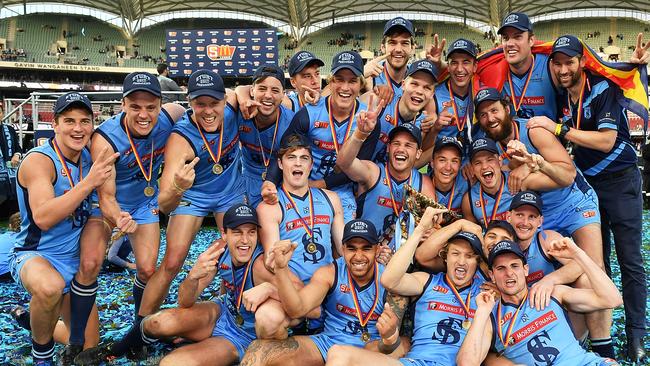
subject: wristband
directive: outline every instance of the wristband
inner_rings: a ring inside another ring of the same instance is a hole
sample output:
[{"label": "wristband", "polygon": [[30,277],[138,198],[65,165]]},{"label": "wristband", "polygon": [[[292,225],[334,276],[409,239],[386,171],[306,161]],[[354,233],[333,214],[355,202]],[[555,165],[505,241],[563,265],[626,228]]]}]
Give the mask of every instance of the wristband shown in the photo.
[{"label": "wristband", "polygon": [[565,139],[566,134],[569,132],[570,129],[571,128],[565,125],[561,125],[561,128],[559,133],[558,136],[561,139]]},{"label": "wristband", "polygon": [[378,346],[378,348],[381,352],[385,354],[389,354],[393,352],[398,348],[401,343],[401,338],[398,334],[397,339],[394,343],[390,345],[386,345],[383,340],[383,338],[380,338]]},{"label": "wristband", "polygon": [[185,189],[184,189],[178,186],[174,178],[172,182],[173,184],[173,188],[178,191],[177,192],[182,194],[183,193],[187,190]]},{"label": "wristband", "polygon": [[563,125],[559,123],[557,123],[555,129],[554,133],[556,136],[560,136],[561,130],[561,129]]}]

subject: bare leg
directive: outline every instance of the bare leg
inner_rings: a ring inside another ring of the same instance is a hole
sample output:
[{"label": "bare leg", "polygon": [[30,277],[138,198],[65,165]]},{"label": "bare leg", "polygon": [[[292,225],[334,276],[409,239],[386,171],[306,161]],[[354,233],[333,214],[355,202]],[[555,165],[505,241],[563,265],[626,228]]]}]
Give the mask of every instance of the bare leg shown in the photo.
[{"label": "bare leg", "polygon": [[324,366],[324,361],[315,343],[308,336],[298,336],[288,338],[284,340],[256,340],[252,342],[239,366]]},{"label": "bare leg", "polygon": [[353,346],[345,345],[334,345],[328,350],[326,366],[361,366],[370,365],[401,366],[402,364],[396,359],[384,354]]},{"label": "bare leg", "polygon": [[32,336],[33,340],[40,344],[47,344],[53,337],[54,330],[58,319],[63,298],[63,291],[65,283],[62,277],[46,259],[37,256],[30,259],[29,258],[20,271],[21,280],[25,287],[32,297],[30,301],[30,321]]},{"label": "bare leg", "polygon": [[260,305],[255,313],[255,328],[258,339],[275,339],[279,340],[288,338],[287,326],[288,327],[291,319],[286,314],[280,302],[274,299],[269,299]]},{"label": "bare leg", "polygon": [[[160,241],[160,232],[159,223],[152,223],[138,226],[135,233],[128,235],[131,241],[136,262],[137,277],[146,284],[150,278],[154,274],[157,261]],[[154,312],[158,309],[159,305],[157,296],[152,296],[151,292],[147,293],[146,288],[144,293],[138,314],[142,316],[148,315]]]},{"label": "bare leg", "polygon": [[179,336],[197,342],[210,338],[216,321],[219,317],[221,312],[220,306],[213,302],[202,302],[194,304],[191,308],[176,308],[166,309],[146,317],[143,321],[143,325],[146,335],[156,338]]},{"label": "bare leg", "polygon": [[238,361],[239,357],[237,350],[233,344],[224,338],[220,337],[211,337],[197,343],[181,347],[173,351],[162,359],[159,366],[174,366],[178,365],[191,366],[210,365],[225,366],[229,366],[234,364]]}]

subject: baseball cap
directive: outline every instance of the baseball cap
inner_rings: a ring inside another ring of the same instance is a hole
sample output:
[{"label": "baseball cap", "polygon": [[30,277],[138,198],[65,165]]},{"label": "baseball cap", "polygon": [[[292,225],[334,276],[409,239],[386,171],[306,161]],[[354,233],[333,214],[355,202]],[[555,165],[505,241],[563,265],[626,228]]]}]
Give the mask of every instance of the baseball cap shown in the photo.
[{"label": "baseball cap", "polygon": [[447,51],[447,60],[451,54],[455,52],[463,52],[468,54],[474,58],[476,58],[478,53],[477,49],[475,45],[472,41],[463,38],[459,38],[452,43],[449,47]]},{"label": "baseball cap", "polygon": [[378,238],[375,227],[373,223],[367,220],[361,219],[355,219],[350,221],[345,225],[342,240],[344,244],[353,238],[361,238],[374,245],[378,243]]},{"label": "baseball cap", "polygon": [[496,144],[494,140],[487,138],[480,138],[473,141],[470,150],[470,159],[471,161],[477,152],[484,151],[488,151],[492,153],[498,154],[498,149]]},{"label": "baseball cap", "polygon": [[87,96],[84,95],[77,92],[69,92],[57,98],[54,107],[54,114],[57,115],[63,112],[72,106],[76,106],[81,107],[87,110],[92,114],[93,114],[92,104],[91,103]]},{"label": "baseball cap", "polygon": [[421,130],[414,123],[406,122],[395,127],[390,131],[388,137],[389,137],[389,141],[393,139],[396,134],[400,132],[406,132],[410,134],[416,141],[419,147],[421,147],[422,141],[422,137]]},{"label": "baseball cap", "polygon": [[332,63],[332,67],[331,71],[333,75],[342,69],[349,69],[357,76],[363,75],[363,61],[359,53],[352,51],[346,51],[338,53],[334,57]]},{"label": "baseball cap", "polygon": [[313,53],[306,51],[300,51],[293,55],[289,61],[288,70],[290,76],[293,76],[301,71],[310,64],[315,63],[320,67],[324,66],[324,62],[320,59],[316,57]]},{"label": "baseball cap", "polygon": [[463,240],[469,243],[472,249],[477,255],[482,256],[482,244],[480,238],[473,233],[464,231],[460,231],[449,239],[448,242],[459,239],[459,240]]},{"label": "baseball cap", "polygon": [[521,258],[524,264],[528,263],[527,262],[526,257],[521,249],[518,244],[512,241],[507,240],[503,240],[494,245],[490,251],[488,258],[488,265],[491,269],[495,259],[500,255],[507,253],[512,253]]},{"label": "baseball cap", "polygon": [[239,226],[245,224],[253,224],[259,226],[256,210],[252,207],[246,204],[241,203],[230,207],[224,215],[223,220],[223,224],[224,228],[234,229]]},{"label": "baseball cap", "polygon": [[479,90],[476,95],[474,99],[474,104],[476,110],[482,102],[487,101],[498,101],[501,99],[501,95],[497,89],[493,88],[484,88]]},{"label": "baseball cap", "polygon": [[285,80],[284,73],[278,66],[270,64],[265,64],[258,67],[255,71],[253,75],[253,83],[260,78],[265,77],[273,77],[280,81],[282,86],[285,87]]},{"label": "baseball cap", "polygon": [[394,28],[398,27],[402,28],[412,36],[416,35],[415,34],[414,29],[412,22],[402,17],[397,17],[390,20],[385,23],[383,35],[387,35]]},{"label": "baseball cap", "polygon": [[570,57],[572,57],[583,54],[583,46],[579,39],[572,35],[565,35],[558,38],[554,43],[552,49],[551,56],[557,52],[562,53]]},{"label": "baseball cap", "polygon": [[513,27],[521,31],[532,31],[533,28],[528,16],[524,13],[520,12],[511,12],[504,18],[499,29],[497,33],[501,34],[505,27]]},{"label": "baseball cap", "polygon": [[139,91],[143,91],[148,92],[152,94],[157,97],[162,97],[161,88],[160,84],[156,76],[150,73],[146,72],[134,72],[127,75],[124,80],[123,85],[123,98],[134,92]]},{"label": "baseball cap", "polygon": [[280,145],[280,149],[285,149],[293,147],[299,147],[310,148],[311,144],[307,137],[300,134],[290,134],[288,135],[284,135],[281,140]]},{"label": "baseball cap", "polygon": [[495,228],[500,228],[508,232],[513,239],[517,241],[517,236],[515,231],[512,225],[508,222],[504,220],[491,220],[488,225],[485,231],[486,233],[491,230]]},{"label": "baseball cap", "polygon": [[213,71],[205,69],[195,71],[191,74],[188,83],[188,93],[189,99],[194,99],[201,96],[209,96],[219,100],[224,99],[226,93],[224,84],[222,78],[218,74]]},{"label": "baseball cap", "polygon": [[434,81],[438,81],[437,80],[438,71],[436,67],[432,62],[427,59],[422,59],[413,62],[409,65],[406,76],[410,76],[414,74],[419,71],[423,71],[429,73],[434,79]]},{"label": "baseball cap", "polygon": [[433,152],[435,153],[436,152],[446,147],[453,147],[459,150],[459,151],[462,156],[463,150],[462,143],[456,138],[455,137],[445,136],[440,136],[436,141]]},{"label": "baseball cap", "polygon": [[543,205],[541,197],[535,192],[531,191],[521,191],[516,194],[512,199],[509,209],[511,211],[517,208],[525,205],[529,205],[535,207],[541,215]]}]

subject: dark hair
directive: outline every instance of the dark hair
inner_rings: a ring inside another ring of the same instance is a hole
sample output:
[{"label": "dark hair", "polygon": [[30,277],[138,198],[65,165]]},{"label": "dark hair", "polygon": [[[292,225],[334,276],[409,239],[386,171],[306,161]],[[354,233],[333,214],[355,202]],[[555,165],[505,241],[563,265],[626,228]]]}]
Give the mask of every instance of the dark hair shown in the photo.
[{"label": "dark hair", "polygon": [[401,29],[396,29],[398,30],[393,30],[387,34],[383,36],[381,43],[383,45],[385,44],[388,39],[394,36],[401,34],[408,34],[410,39],[411,46],[415,48],[415,40],[413,36],[411,36],[409,32],[405,30]]},{"label": "dark hair", "polygon": [[485,233],[495,228],[500,228],[504,230],[509,233],[516,242],[518,239],[515,230],[512,225],[508,222],[504,220],[492,220],[488,225],[485,231]]},{"label": "dark hair", "polygon": [[159,65],[158,63],[157,70],[158,74],[162,74],[163,72],[167,70],[168,66],[168,65],[164,63],[160,63]]},{"label": "dark hair", "polygon": [[286,141],[282,141],[287,145],[289,145],[289,147],[278,149],[278,159],[281,159],[285,154],[290,153],[299,149],[304,148],[309,151],[310,157],[312,154],[311,147],[303,145],[300,136],[296,135],[292,135],[287,138]]}]

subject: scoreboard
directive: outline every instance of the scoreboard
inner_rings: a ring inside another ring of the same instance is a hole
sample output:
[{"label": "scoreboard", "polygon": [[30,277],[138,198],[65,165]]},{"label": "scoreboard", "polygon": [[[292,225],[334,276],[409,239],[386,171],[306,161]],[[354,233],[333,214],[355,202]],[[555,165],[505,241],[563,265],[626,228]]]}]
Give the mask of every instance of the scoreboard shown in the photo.
[{"label": "scoreboard", "polygon": [[272,29],[221,29],[199,30],[177,30],[166,30],[166,54],[170,77],[187,77],[193,72],[200,69],[210,69],[223,76],[251,76],[257,67],[263,64],[277,64],[278,53],[276,31]]}]

